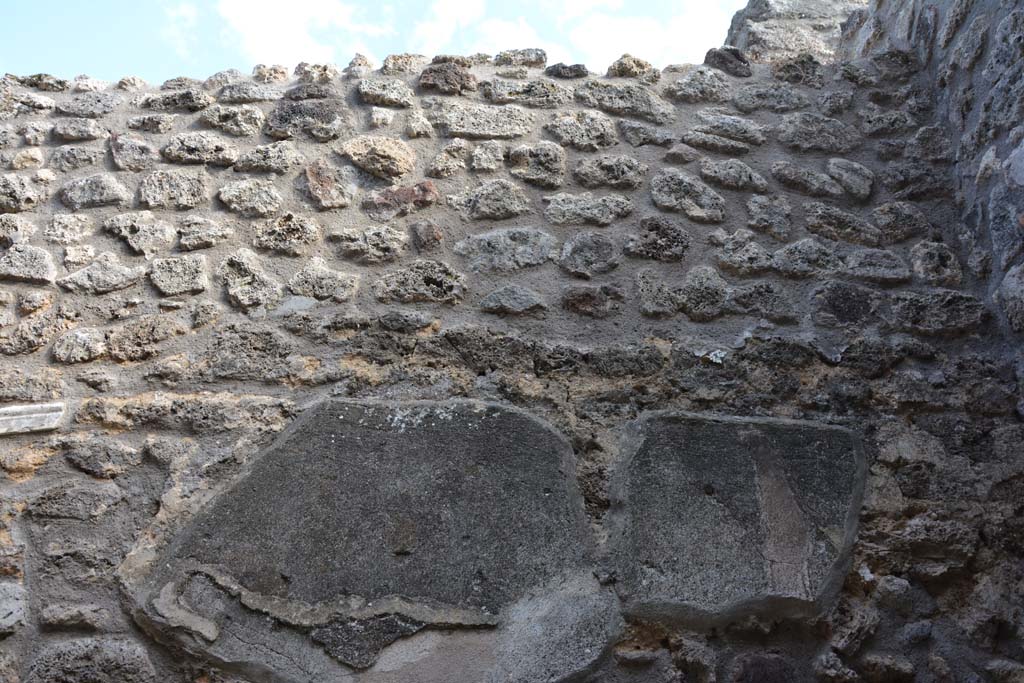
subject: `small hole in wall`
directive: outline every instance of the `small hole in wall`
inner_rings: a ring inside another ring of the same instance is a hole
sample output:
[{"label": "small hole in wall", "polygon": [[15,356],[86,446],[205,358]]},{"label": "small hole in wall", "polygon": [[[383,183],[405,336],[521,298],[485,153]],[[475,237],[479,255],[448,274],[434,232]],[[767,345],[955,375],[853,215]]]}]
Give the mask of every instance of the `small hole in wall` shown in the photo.
[{"label": "small hole in wall", "polygon": [[707,482],[703,487],[704,493],[709,496],[714,495],[716,491],[713,485]]}]

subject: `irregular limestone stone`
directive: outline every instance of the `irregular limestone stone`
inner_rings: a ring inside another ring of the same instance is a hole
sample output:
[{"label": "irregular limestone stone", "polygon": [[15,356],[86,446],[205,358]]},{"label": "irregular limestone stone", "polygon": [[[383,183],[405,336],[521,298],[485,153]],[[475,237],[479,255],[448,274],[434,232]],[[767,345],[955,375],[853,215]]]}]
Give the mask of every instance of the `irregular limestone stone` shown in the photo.
[{"label": "irregular limestone stone", "polygon": [[682,142],[691,147],[733,156],[746,154],[750,152],[750,145],[725,137],[695,130],[691,130],[684,133],[681,137]]},{"label": "irregular limestone stone", "polygon": [[53,344],[53,356],[58,362],[71,364],[88,362],[102,357],[107,354],[106,335],[101,329],[82,327],[77,327],[65,333]]},{"label": "irregular limestone stone", "polygon": [[290,212],[286,212],[277,217],[255,223],[253,227],[253,244],[256,248],[290,256],[298,256],[308,251],[310,245],[315,244],[320,241],[320,228],[317,222],[308,217]]},{"label": "irregular limestone stone", "polygon": [[99,163],[105,154],[102,149],[73,146],[63,146],[54,151],[50,158],[49,166],[58,171],[65,172],[74,170]]},{"label": "irregular limestone stone", "polygon": [[189,216],[181,220],[178,227],[179,239],[179,248],[184,251],[210,248],[231,238],[235,232],[229,226],[221,222],[196,216]]},{"label": "irregular limestone stone", "polygon": [[754,240],[754,233],[745,229],[739,229],[730,235],[720,228],[708,237],[709,242],[722,248],[716,255],[716,263],[723,269],[742,276],[750,276],[769,270],[772,264],[772,258],[768,251]]},{"label": "irregular limestone stone", "polygon": [[682,171],[670,168],[661,170],[651,179],[651,195],[654,202],[660,209],[683,212],[688,218],[701,223],[719,223],[725,220],[725,200],[716,192],[693,176]]},{"label": "irregular limestone stone", "polygon": [[591,192],[576,195],[564,193],[542,197],[546,204],[544,215],[552,223],[558,225],[580,225],[585,224],[606,226],[618,219],[629,215],[633,209],[632,199],[619,195],[594,196]]},{"label": "irregular limestone stone", "polygon": [[100,118],[110,113],[123,102],[123,98],[115,94],[107,93],[92,92],[75,96],[57,105],[57,111],[64,115],[87,118]]},{"label": "irregular limestone stone", "polygon": [[637,147],[651,145],[668,147],[675,143],[676,137],[673,132],[657,127],[626,119],[620,119],[617,125],[623,140],[632,146]]},{"label": "irregular limestone stone", "polygon": [[728,295],[728,285],[712,266],[696,266],[688,271],[681,286],[674,294],[678,299],[678,308],[684,312],[691,320],[699,322],[706,322],[721,316],[724,312],[724,308]]},{"label": "irregular limestone stone", "polygon": [[466,216],[474,220],[495,220],[511,218],[526,213],[530,210],[530,203],[528,198],[520,187],[508,180],[501,179],[487,181],[465,194],[455,198],[453,203],[463,208]]},{"label": "irregular limestone stone", "polygon": [[638,233],[629,238],[624,247],[624,253],[632,257],[649,259],[666,262],[676,262],[681,261],[691,246],[691,238],[689,232],[676,222],[662,216],[649,216],[641,219]]},{"label": "irregular limestone stone", "polygon": [[766,110],[781,113],[785,113],[804,108],[810,105],[809,99],[799,91],[785,83],[767,83],[746,85],[737,89],[733,96],[732,101],[736,108],[745,113],[749,113],[760,110]]},{"label": "irregular limestone stone", "polygon": [[[16,244],[27,242],[37,231],[36,225],[27,218],[20,215],[0,214],[0,248],[6,248]],[[81,218],[88,220],[85,216]]]},{"label": "irregular limestone stone", "polygon": [[140,206],[150,209],[166,209],[185,210],[195,208],[209,201],[209,191],[207,187],[208,175],[203,171],[195,172],[158,170],[146,175],[139,183],[137,195]]},{"label": "irregular limestone stone", "polygon": [[581,160],[573,170],[573,176],[581,185],[588,188],[607,187],[618,189],[636,189],[642,184],[649,169],[648,165],[641,162],[632,157],[624,155],[603,155],[599,157]]},{"label": "irregular limestone stone", "polygon": [[361,99],[367,103],[382,106],[405,108],[411,107],[415,100],[414,92],[402,81],[397,79],[364,79],[360,81],[357,90]]},{"label": "irregular limestone stone", "polygon": [[465,277],[443,262],[428,260],[417,260],[407,267],[391,271],[383,275],[374,285],[373,290],[377,299],[386,302],[393,301],[403,303],[428,302],[453,304],[462,299],[465,293]]},{"label": "irregular limestone stone", "polygon": [[341,153],[350,158],[355,165],[374,176],[386,179],[397,178],[412,171],[416,160],[415,152],[403,141],[388,137],[363,135],[349,140],[340,149]]},{"label": "irregular limestone stone", "polygon": [[562,145],[571,147],[583,151],[597,151],[602,148],[615,145],[618,141],[614,122],[607,116],[598,112],[582,111],[556,114],[549,123],[544,124],[543,128]]},{"label": "irregular limestone stone", "polygon": [[355,199],[359,190],[356,180],[356,171],[348,167],[340,168],[332,166],[322,159],[314,162],[307,167],[302,177],[306,191],[318,209],[323,210],[348,207]]},{"label": "irregular limestone stone", "polygon": [[620,247],[612,238],[605,234],[594,231],[584,231],[575,234],[565,241],[558,258],[558,264],[567,272],[574,276],[585,279],[589,279],[596,275],[609,272],[618,267]]},{"label": "irregular limestone stone", "polygon": [[174,114],[152,114],[140,116],[132,117],[127,120],[127,128],[149,133],[166,133],[171,131],[178,116]]},{"label": "irregular limestone stone", "polygon": [[872,192],[875,174],[869,169],[861,164],[844,159],[834,158],[829,160],[826,168],[828,175],[837,181],[848,194],[862,201],[868,199]]},{"label": "irregular limestone stone", "polygon": [[393,55],[388,55],[385,59],[381,68],[381,73],[388,75],[396,75],[412,73],[417,69],[426,63],[427,59],[424,55],[407,53]]},{"label": "irregular limestone stone", "polygon": [[272,87],[259,83],[241,81],[224,85],[217,94],[217,100],[224,104],[247,104],[259,102],[276,100],[280,98],[280,92]]},{"label": "irregular limestone stone", "polygon": [[699,111],[697,115],[700,123],[694,130],[698,132],[718,136],[753,145],[762,145],[767,141],[766,128],[748,119],[712,109]]},{"label": "irregular limestone stone", "polygon": [[[628,429],[626,458],[613,477],[610,546],[619,581],[615,584],[629,615],[683,621],[696,627],[722,623],[751,614],[808,616],[838,591],[848,566],[847,553],[854,537],[865,469],[860,443],[848,430],[810,422],[738,418],[710,418],[694,414],[661,412],[645,415]],[[696,544],[709,550],[701,553],[685,552]]]},{"label": "irregular limestone stone", "polygon": [[250,172],[283,174],[302,163],[304,158],[292,141],[285,140],[269,144],[257,146],[240,154],[233,167],[236,172]]},{"label": "irregular limestone stone", "polygon": [[510,139],[524,136],[531,131],[534,115],[515,105],[504,105],[500,106],[454,103],[446,103],[438,110],[432,113],[432,122],[437,125],[445,136],[472,139]]},{"label": "irregular limestone stone", "polygon": [[226,258],[218,267],[218,274],[224,282],[228,299],[233,305],[245,311],[272,306],[281,299],[281,285],[266,274],[256,254],[249,250],[243,248]]},{"label": "irregular limestone stone", "polygon": [[444,178],[453,176],[466,168],[466,159],[470,152],[470,146],[468,142],[462,139],[456,139],[444,146],[433,159],[427,169],[426,175],[435,178]]},{"label": "irregular limestone stone", "polygon": [[848,153],[860,145],[860,134],[839,120],[808,112],[786,114],[779,127],[777,135],[780,142],[792,148],[802,152],[816,151],[830,153]]},{"label": "irregular limestone stone", "polygon": [[747,201],[748,220],[746,225],[756,231],[765,233],[780,241],[784,241],[788,238],[792,225],[792,207],[784,195],[754,195]]},{"label": "irregular limestone stone", "polygon": [[283,200],[272,182],[261,180],[254,180],[250,179],[229,183],[220,188],[218,192],[219,199],[232,211],[244,217],[252,218],[257,217],[267,217],[275,214],[280,210]]},{"label": "irregular limestone stone", "polygon": [[635,78],[646,83],[656,83],[660,77],[660,71],[652,66],[649,62],[627,53],[623,55],[609,66],[605,75],[610,78]]},{"label": "irregular limestone stone", "polygon": [[47,195],[44,187],[27,177],[13,174],[0,175],[0,214],[7,213],[16,213],[30,210],[43,201]]},{"label": "irregular limestone stone", "polygon": [[180,90],[144,96],[140,104],[141,107],[157,110],[173,110],[178,109],[190,112],[197,112],[215,103],[213,97],[196,88],[186,88]]},{"label": "irregular limestone stone", "polygon": [[176,231],[170,223],[159,219],[150,210],[116,215],[103,222],[102,226],[104,230],[122,239],[134,253],[144,255],[147,260],[160,253],[169,250],[177,235]]},{"label": "irregular limestone stone", "polygon": [[203,132],[185,133],[173,137],[161,150],[161,154],[169,161],[186,164],[208,164],[214,166],[231,166],[237,160],[239,153],[237,148],[232,144],[211,133]]},{"label": "irregular limestone stone", "polygon": [[604,81],[588,80],[575,88],[575,98],[586,106],[598,108],[608,113],[624,116],[630,116],[657,123],[666,123],[674,117],[674,109],[650,90],[639,84],[623,84]]},{"label": "irregular limestone stone", "polygon": [[52,284],[56,275],[56,270],[51,255],[44,249],[26,244],[16,244],[0,253],[0,280],[38,284]]},{"label": "irregular limestone stone", "polygon": [[763,193],[768,190],[767,181],[744,162],[734,159],[719,161],[706,159],[701,163],[700,176],[706,181],[724,188],[743,191],[743,190]]},{"label": "irregular limestone stone", "polygon": [[505,285],[492,291],[481,300],[480,307],[485,312],[500,315],[524,315],[539,312],[547,309],[547,305],[542,295],[530,288],[517,285]]},{"label": "irregular limestone stone", "polygon": [[73,293],[90,294],[103,294],[127,288],[142,280],[147,270],[143,267],[135,267],[122,265],[115,254],[105,251],[86,267],[57,280],[59,286]]},{"label": "irregular limestone stone", "polygon": [[494,230],[480,234],[472,235],[457,243],[454,248],[455,253],[468,259],[470,268],[475,271],[512,271],[527,267],[541,265],[550,260],[558,242],[552,235],[534,228],[516,227]]},{"label": "irregular limestone stone", "polygon": [[82,118],[60,119],[55,123],[51,132],[56,139],[69,142],[96,140],[106,137],[107,132],[94,119]]},{"label": "irregular limestone stone", "polygon": [[140,136],[129,134],[111,134],[109,141],[111,156],[117,169],[137,172],[145,170],[159,162],[159,155],[156,149],[150,145]]},{"label": "irregular limestone stone", "polygon": [[675,81],[664,90],[664,95],[670,99],[680,102],[693,103],[724,102],[730,97],[730,86],[728,80],[718,70],[704,66],[696,66],[681,78]]},{"label": "irregular limestone stone", "polygon": [[408,237],[405,232],[393,226],[381,225],[370,226],[353,226],[330,232],[328,236],[329,241],[338,245],[339,255],[363,264],[378,264],[396,260],[407,247]]},{"label": "irregular limestone stone", "polygon": [[159,314],[138,316],[112,329],[107,336],[108,354],[116,361],[140,361],[159,355],[159,344],[167,339],[187,333],[189,328],[176,316]]},{"label": "irregular limestone stone", "polygon": [[204,255],[188,255],[177,257],[154,260],[150,270],[149,277],[154,287],[162,294],[166,296],[175,296],[183,294],[195,294],[205,291],[208,285],[206,259]]},{"label": "irregular limestone stone", "polygon": [[589,76],[589,71],[584,64],[576,64],[568,65],[564,63],[559,63],[546,67],[544,74],[553,78],[568,79],[572,79],[585,78]]},{"label": "irregular limestone stone", "polygon": [[625,295],[622,289],[614,285],[577,285],[564,288],[562,296],[562,305],[565,309],[577,314],[596,319],[605,319],[618,313]]},{"label": "irregular limestone stone", "polygon": [[311,297],[321,301],[329,299],[339,302],[349,301],[355,296],[360,279],[358,275],[344,273],[331,269],[321,257],[314,257],[288,281],[288,289],[297,295]]},{"label": "irregular limestone stone", "polygon": [[831,205],[820,202],[809,202],[804,205],[808,231],[829,239],[849,242],[871,246],[878,246],[881,242],[881,233],[879,229],[864,218]]},{"label": "irregular limestone stone", "polygon": [[528,107],[552,109],[563,106],[572,100],[573,96],[572,90],[549,80],[538,80],[524,81],[507,79],[496,77],[482,83],[482,93],[486,99],[496,104],[517,104]]},{"label": "irregular limestone stone", "polygon": [[258,134],[263,128],[265,121],[265,115],[258,107],[251,105],[229,106],[217,104],[206,108],[200,117],[202,122],[212,127],[237,137],[250,137]]},{"label": "irregular limestone stone", "polygon": [[361,203],[362,210],[371,218],[378,221],[388,221],[407,214],[427,208],[441,201],[441,195],[432,181],[426,180],[411,186],[395,186],[373,191],[366,196]]},{"label": "irregular limestone stone", "polygon": [[552,189],[557,188],[564,184],[566,169],[566,154],[561,146],[551,142],[544,141],[531,145],[523,145],[510,150],[508,159],[510,168],[510,174],[526,182],[540,187]]},{"label": "irregular limestone stone", "polygon": [[91,208],[116,205],[122,205],[130,201],[131,195],[128,189],[111,174],[100,173],[73,180],[64,185],[60,192],[60,199],[69,208],[75,211],[85,208]]},{"label": "irregular limestone stone", "polygon": [[841,185],[828,175],[799,166],[791,162],[782,160],[773,163],[771,167],[771,174],[779,183],[789,188],[813,197],[822,197],[839,198],[844,196],[844,190]]}]

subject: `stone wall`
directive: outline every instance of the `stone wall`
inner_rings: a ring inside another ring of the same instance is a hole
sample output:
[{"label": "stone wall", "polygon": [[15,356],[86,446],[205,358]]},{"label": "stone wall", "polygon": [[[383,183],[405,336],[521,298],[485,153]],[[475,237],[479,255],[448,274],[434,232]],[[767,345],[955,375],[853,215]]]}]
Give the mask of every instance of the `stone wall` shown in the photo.
[{"label": "stone wall", "polygon": [[[43,76],[5,77],[0,94],[0,296],[0,468],[0,681],[15,681],[376,681],[1018,681],[1022,675],[1023,435],[1012,290],[985,269],[989,213],[963,228],[964,169],[951,152],[962,143],[935,87],[922,87],[936,67],[905,52],[863,50],[852,62],[824,66],[806,55],[753,65],[737,50],[720,49],[702,66],[654,67],[626,56],[600,76],[579,65],[547,65],[540,50],[509,51],[490,58],[390,56],[379,71],[358,58],[343,72],[330,66],[266,67],[150,86],[129,77],[113,85]],[[1015,170],[993,163],[990,184]],[[1000,69],[996,39],[985,62]]]}]

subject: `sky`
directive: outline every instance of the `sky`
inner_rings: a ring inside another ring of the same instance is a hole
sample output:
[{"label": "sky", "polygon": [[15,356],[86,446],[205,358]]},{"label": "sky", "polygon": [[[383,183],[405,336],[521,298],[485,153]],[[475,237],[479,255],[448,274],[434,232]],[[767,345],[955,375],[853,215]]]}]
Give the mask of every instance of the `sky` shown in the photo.
[{"label": "sky", "polygon": [[700,63],[707,49],[723,44],[732,14],[747,4],[745,0],[431,0],[420,2],[397,0],[153,0],[0,0],[0,72],[21,75],[44,72],[68,79],[81,74],[112,81],[131,74],[155,83],[177,76],[206,77],[229,67],[249,73],[255,64],[335,63],[344,67],[356,52],[366,55],[377,67],[389,53],[453,54],[493,53],[512,48],[541,47],[548,52],[548,62],[582,63],[600,73],[625,51],[661,67],[674,63]]}]

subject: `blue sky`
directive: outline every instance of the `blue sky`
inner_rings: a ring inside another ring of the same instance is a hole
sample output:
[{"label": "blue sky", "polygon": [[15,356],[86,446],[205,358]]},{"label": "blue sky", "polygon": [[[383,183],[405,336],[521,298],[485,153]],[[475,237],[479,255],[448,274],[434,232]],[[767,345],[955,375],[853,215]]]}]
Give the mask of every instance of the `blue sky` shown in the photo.
[{"label": "blue sky", "polygon": [[334,62],[344,66],[356,51],[368,55],[376,65],[389,53],[401,52],[470,54],[522,47],[542,47],[548,51],[549,62],[581,62],[599,72],[626,51],[662,67],[670,63],[701,62],[706,49],[723,43],[731,15],[747,3],[743,0],[437,0],[430,1],[274,0],[0,0],[0,73],[28,74],[45,71],[67,79],[82,74],[109,81],[133,74],[155,83],[180,75],[203,78],[230,66],[248,73],[256,63]]}]

